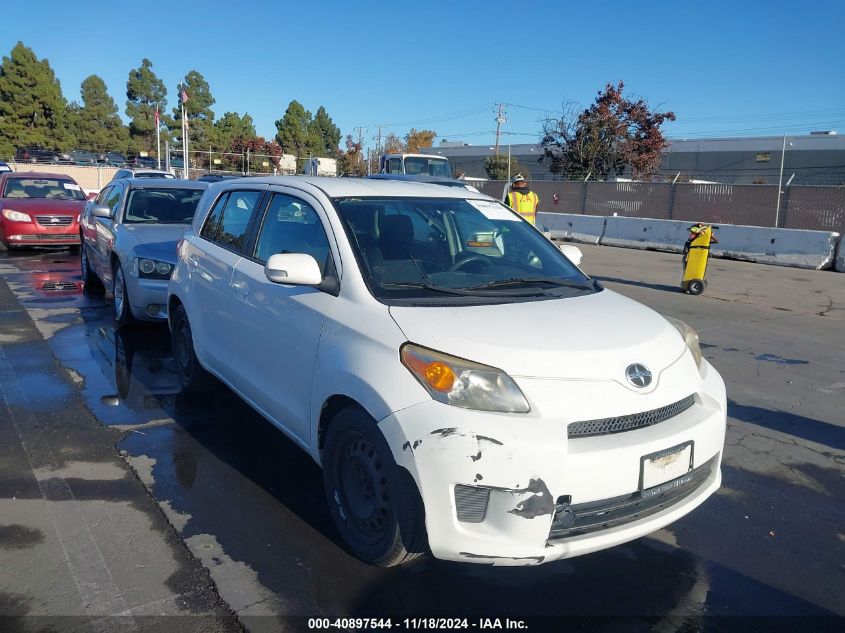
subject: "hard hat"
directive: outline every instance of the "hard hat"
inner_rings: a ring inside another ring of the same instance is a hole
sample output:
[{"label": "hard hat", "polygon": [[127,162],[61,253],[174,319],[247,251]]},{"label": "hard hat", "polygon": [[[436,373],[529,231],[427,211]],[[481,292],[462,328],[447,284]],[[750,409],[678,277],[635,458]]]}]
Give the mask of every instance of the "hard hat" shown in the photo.
[{"label": "hard hat", "polygon": [[518,174],[513,178],[512,182],[515,183],[521,181],[525,182],[525,178],[520,174]]}]

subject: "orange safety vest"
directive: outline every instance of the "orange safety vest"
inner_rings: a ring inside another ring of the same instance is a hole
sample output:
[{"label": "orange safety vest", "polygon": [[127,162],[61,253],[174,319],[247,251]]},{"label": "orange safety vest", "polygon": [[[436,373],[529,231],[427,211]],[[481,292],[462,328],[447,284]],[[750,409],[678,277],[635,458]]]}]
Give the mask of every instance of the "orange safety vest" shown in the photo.
[{"label": "orange safety vest", "polygon": [[539,199],[536,193],[531,191],[526,194],[511,190],[508,194],[508,203],[511,208],[522,216],[527,221],[535,226],[536,215],[536,211],[539,204]]}]

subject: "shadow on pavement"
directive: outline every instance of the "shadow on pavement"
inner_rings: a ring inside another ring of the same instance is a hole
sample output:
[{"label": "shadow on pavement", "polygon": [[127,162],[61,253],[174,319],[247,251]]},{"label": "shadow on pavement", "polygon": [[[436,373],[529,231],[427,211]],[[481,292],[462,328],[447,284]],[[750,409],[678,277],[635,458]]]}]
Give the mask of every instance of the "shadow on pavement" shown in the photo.
[{"label": "shadow on pavement", "polygon": [[789,412],[767,409],[755,406],[737,404],[734,400],[728,400],[728,415],[734,419],[758,425],[810,441],[825,445],[838,450],[845,450],[845,432],[842,427]]},{"label": "shadow on pavement", "polygon": [[632,280],[620,278],[601,276],[594,277],[603,282],[617,283],[642,287],[669,292],[681,293],[682,291],[679,285],[673,286],[662,284],[658,284],[650,283],[638,280]]}]

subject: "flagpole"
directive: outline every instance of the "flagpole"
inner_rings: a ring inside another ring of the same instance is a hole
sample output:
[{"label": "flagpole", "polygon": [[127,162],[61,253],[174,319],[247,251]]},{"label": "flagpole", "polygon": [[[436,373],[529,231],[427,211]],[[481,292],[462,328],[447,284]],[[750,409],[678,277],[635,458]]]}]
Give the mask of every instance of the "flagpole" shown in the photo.
[{"label": "flagpole", "polygon": [[188,165],[188,147],[187,124],[185,109],[184,89],[182,86],[182,82],[180,82],[180,99],[182,110],[182,124],[183,158],[183,178],[189,178]]},{"label": "flagpole", "polygon": [[156,108],[156,113],[155,117],[156,131],[157,153],[157,167],[160,171],[161,167],[161,155],[160,132],[159,106],[157,103]]}]

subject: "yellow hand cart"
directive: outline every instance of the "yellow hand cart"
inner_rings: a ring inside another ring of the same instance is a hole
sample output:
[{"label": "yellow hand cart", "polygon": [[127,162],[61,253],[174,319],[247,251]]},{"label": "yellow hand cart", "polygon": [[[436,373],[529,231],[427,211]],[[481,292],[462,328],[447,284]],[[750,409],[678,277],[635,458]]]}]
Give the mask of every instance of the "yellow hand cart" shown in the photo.
[{"label": "yellow hand cart", "polygon": [[706,272],[711,243],[719,243],[712,231],[719,227],[698,223],[688,228],[689,236],[683,251],[683,272],[681,286],[684,292],[694,295],[701,295],[706,286]]}]

